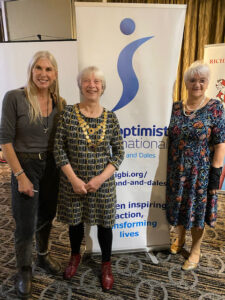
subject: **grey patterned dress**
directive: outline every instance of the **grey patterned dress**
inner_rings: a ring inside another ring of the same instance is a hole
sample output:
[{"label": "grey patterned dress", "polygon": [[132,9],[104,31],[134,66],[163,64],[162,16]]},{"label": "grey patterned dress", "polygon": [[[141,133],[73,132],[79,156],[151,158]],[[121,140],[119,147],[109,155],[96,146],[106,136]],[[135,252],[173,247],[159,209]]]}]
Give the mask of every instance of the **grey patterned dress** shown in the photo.
[{"label": "grey patterned dress", "polygon": [[[79,123],[75,111],[75,106],[68,105],[62,113],[59,121],[55,139],[54,153],[57,166],[61,167],[70,163],[76,175],[86,183],[92,178],[100,174],[110,162],[117,170],[123,159],[124,155],[123,141],[121,136],[119,122],[114,112],[107,111],[106,131],[103,141],[97,146],[96,151],[90,148],[82,128]],[[92,225],[100,225],[106,227],[112,227],[115,221],[116,205],[116,191],[114,175],[104,182],[100,188],[95,192],[90,192],[85,195],[79,195],[74,193],[72,186],[65,175],[61,172],[57,215],[57,219],[62,222],[71,225],[76,225],[82,222]],[[85,116],[79,111],[82,118],[91,128],[95,128],[104,121],[104,112],[107,110],[105,109],[99,118],[89,118]],[[101,138],[102,128],[90,136],[92,142],[96,143]]]}]

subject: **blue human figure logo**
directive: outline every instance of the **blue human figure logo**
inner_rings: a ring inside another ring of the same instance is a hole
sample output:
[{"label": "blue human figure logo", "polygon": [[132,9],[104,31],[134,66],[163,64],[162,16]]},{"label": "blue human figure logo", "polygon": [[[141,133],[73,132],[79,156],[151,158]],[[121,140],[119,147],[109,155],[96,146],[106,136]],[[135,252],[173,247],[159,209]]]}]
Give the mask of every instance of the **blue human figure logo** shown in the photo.
[{"label": "blue human figure logo", "polygon": [[[133,61],[133,57],[137,49],[144,43],[155,36],[150,36],[148,37],[142,38],[134,41],[128,44],[120,53],[117,64],[118,73],[122,82],[123,86],[123,90],[122,95],[120,99],[116,105],[112,110],[113,111],[119,110],[125,106],[133,100],[137,93],[139,88],[139,83],[136,75],[134,71],[132,61]],[[135,29],[135,23],[131,18],[126,18],[121,21],[120,25],[120,29],[123,34],[128,35],[132,34]]]}]

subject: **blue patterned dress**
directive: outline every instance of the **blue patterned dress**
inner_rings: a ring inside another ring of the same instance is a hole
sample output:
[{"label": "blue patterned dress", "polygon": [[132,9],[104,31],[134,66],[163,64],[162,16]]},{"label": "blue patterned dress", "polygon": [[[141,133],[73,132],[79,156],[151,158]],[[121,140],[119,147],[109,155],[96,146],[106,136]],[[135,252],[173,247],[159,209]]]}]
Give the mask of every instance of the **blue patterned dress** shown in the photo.
[{"label": "blue patterned dress", "polygon": [[181,101],[174,103],[172,113],[171,119],[168,131],[169,139],[168,159],[167,182],[167,194],[166,198],[167,206],[166,211],[168,222],[173,226],[182,225],[187,229],[194,227],[204,228],[205,221],[209,226],[214,227],[217,215],[217,195],[210,195],[207,190],[210,166],[213,156],[213,145],[225,142],[225,113],[222,103],[218,100],[211,99],[206,105],[200,109],[193,115],[189,116],[185,116],[183,112],[183,106]]}]

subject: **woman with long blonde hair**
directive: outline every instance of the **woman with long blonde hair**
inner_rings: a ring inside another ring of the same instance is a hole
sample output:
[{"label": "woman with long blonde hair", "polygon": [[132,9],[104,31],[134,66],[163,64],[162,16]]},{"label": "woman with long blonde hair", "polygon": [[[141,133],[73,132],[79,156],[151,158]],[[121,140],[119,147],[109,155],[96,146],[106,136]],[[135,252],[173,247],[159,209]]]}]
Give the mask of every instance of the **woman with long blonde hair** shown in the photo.
[{"label": "woman with long blonde hair", "polygon": [[0,142],[4,156],[12,170],[11,186],[12,192],[12,210],[16,225],[15,232],[15,245],[16,259],[18,271],[16,283],[16,290],[19,297],[25,299],[29,297],[31,293],[32,281],[32,248],[33,236],[36,235],[37,261],[37,265],[54,274],[60,272],[60,264],[52,258],[48,251],[48,243],[52,222],[56,212],[56,208],[58,189],[58,173],[52,153],[53,147],[54,135],[58,116],[66,102],[59,96],[58,79],[58,70],[56,61],[52,54],[47,51],[39,51],[32,58],[28,68],[28,76],[27,85],[23,88],[12,90],[6,93],[3,101],[2,112],[2,117],[0,131]]}]

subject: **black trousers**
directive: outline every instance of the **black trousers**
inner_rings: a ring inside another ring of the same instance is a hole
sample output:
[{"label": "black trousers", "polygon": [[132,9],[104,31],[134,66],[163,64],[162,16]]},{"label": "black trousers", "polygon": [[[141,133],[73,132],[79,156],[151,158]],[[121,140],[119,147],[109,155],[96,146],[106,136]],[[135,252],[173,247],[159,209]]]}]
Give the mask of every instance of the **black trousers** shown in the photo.
[{"label": "black trousers", "polygon": [[34,184],[34,189],[38,191],[34,193],[34,197],[30,197],[18,191],[18,183],[14,175],[12,174],[11,182],[12,196],[12,210],[16,225],[15,232],[15,244],[17,267],[19,268],[23,266],[31,266],[32,262],[32,250],[33,238],[36,232],[42,229],[46,226],[51,226],[52,221],[55,216],[56,211],[59,176],[59,171],[56,167],[53,155],[50,155],[47,159],[42,160],[18,157],[22,167],[30,181]]},{"label": "black trousers", "polygon": [[[113,238],[112,232],[112,228],[106,228],[102,226],[99,225],[97,226],[98,230],[98,239],[102,254],[102,262],[106,262],[110,261],[111,256],[112,244],[112,236]],[[84,225],[85,224],[81,223],[80,224],[73,226],[69,226],[69,235],[71,247],[71,250],[72,254],[79,254],[80,252],[80,248],[84,235]]]}]

